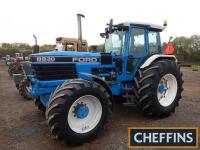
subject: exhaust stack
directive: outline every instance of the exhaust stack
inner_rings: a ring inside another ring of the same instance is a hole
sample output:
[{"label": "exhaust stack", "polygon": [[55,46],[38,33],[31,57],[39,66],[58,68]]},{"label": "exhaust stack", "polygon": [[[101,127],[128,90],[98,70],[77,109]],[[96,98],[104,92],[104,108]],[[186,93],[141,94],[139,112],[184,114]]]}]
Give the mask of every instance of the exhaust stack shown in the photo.
[{"label": "exhaust stack", "polygon": [[78,51],[82,51],[82,27],[81,20],[82,16],[84,18],[86,17],[82,14],[77,14],[77,18],[78,30]]},{"label": "exhaust stack", "polygon": [[35,45],[33,45],[33,53],[32,51],[33,54],[38,53],[39,53],[39,45],[37,45],[37,38],[33,33],[33,36],[35,40]]}]

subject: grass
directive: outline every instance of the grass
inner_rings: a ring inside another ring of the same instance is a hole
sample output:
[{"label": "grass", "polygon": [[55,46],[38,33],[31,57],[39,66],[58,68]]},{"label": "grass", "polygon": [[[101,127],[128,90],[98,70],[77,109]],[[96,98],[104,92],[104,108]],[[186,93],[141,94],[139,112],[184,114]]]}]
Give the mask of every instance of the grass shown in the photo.
[{"label": "grass", "polygon": [[200,64],[194,64],[196,65],[192,65],[192,71],[200,71]]}]

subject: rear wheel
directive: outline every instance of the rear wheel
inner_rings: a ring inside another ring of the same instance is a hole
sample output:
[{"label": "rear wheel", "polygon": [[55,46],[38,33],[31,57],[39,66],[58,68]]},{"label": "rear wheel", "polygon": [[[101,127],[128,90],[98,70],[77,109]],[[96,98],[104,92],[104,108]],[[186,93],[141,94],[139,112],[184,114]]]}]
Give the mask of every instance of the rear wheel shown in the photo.
[{"label": "rear wheel", "polygon": [[177,93],[177,88],[178,90],[177,86],[178,86],[176,78],[173,74],[165,74],[161,79],[158,86],[157,93],[157,98],[159,101],[160,105],[164,106],[165,107],[166,107],[172,104],[175,98]]},{"label": "rear wheel", "polygon": [[52,134],[57,138],[64,139],[71,143],[82,143],[95,138],[98,132],[101,131],[107,121],[108,116],[111,112],[111,107],[110,96],[104,88],[100,85],[95,82],[80,79],[76,79],[71,81],[63,86],[59,87],[54,93],[49,102],[46,113],[46,118]]},{"label": "rear wheel", "polygon": [[174,112],[181,98],[181,94],[183,90],[182,85],[183,84],[182,75],[180,69],[174,61],[170,60],[160,60],[162,61],[157,61],[152,64],[144,69],[140,69],[134,79],[134,91],[137,101],[139,107],[142,111],[144,114],[156,117],[165,117],[169,116],[172,112]]}]

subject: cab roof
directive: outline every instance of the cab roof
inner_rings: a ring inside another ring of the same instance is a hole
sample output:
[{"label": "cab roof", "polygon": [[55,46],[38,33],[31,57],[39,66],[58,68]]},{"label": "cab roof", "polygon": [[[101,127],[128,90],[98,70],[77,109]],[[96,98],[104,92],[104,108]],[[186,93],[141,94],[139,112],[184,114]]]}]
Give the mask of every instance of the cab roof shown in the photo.
[{"label": "cab roof", "polygon": [[123,22],[116,25],[130,26],[132,25],[145,26],[153,30],[163,31],[165,28],[165,26],[163,26],[155,24],[148,23],[138,22],[132,22],[126,21],[128,22]]}]

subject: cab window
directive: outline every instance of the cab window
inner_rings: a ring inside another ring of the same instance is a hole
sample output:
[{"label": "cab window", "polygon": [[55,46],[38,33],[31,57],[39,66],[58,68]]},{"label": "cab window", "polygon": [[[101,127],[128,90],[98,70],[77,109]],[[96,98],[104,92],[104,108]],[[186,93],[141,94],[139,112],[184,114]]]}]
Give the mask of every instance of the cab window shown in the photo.
[{"label": "cab window", "polygon": [[131,32],[130,46],[129,49],[129,55],[143,55],[145,52],[145,30],[140,28],[133,28]]},{"label": "cab window", "polygon": [[154,54],[158,53],[159,52],[158,39],[158,32],[150,31],[148,35],[149,39],[149,50],[151,55]]}]

